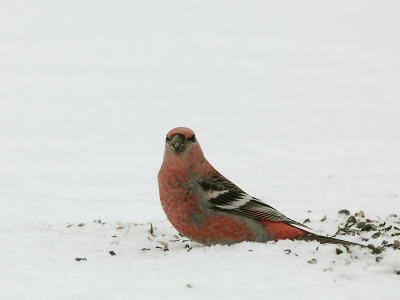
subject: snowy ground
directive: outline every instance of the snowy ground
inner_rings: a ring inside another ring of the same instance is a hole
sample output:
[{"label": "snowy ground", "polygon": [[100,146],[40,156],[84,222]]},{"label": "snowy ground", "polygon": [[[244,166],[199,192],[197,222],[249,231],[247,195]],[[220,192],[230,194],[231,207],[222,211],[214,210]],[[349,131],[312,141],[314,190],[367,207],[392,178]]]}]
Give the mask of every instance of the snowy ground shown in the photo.
[{"label": "snowy ground", "polygon": [[[353,215],[361,211],[377,226],[377,231],[364,231],[359,235],[337,237],[376,246],[387,240],[389,245],[400,239],[395,228],[400,226],[400,44],[398,36],[400,6],[397,2],[341,1],[330,2],[204,1],[197,3],[182,1],[103,2],[93,1],[24,3],[12,1],[0,4],[0,299],[219,299],[223,297],[233,299],[333,299],[358,297],[365,299],[397,297],[400,284],[400,251],[389,247],[380,254],[371,254],[372,250],[355,248],[336,255],[337,246],[303,242],[280,241],[276,243],[204,247],[179,237],[166,219],[159,202],[156,175],[161,164],[165,135],[172,127],[185,126],[194,129],[207,158],[220,172],[247,192],[262,199],[291,218],[302,221],[322,234],[334,235],[349,217],[337,212],[347,208]],[[371,235],[379,231],[384,234],[374,240]],[[151,222],[155,232],[149,233]]]}]

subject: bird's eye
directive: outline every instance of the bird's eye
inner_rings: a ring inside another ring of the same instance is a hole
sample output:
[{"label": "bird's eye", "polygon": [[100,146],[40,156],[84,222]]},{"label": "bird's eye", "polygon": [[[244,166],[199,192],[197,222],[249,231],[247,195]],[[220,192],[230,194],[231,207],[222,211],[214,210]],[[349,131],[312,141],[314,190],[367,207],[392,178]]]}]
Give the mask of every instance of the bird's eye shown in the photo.
[{"label": "bird's eye", "polygon": [[166,142],[168,142],[172,139],[168,138],[168,135],[166,138]]},{"label": "bird's eye", "polygon": [[196,140],[196,139],[195,135],[192,135],[191,137],[187,139],[188,141],[195,142]]}]

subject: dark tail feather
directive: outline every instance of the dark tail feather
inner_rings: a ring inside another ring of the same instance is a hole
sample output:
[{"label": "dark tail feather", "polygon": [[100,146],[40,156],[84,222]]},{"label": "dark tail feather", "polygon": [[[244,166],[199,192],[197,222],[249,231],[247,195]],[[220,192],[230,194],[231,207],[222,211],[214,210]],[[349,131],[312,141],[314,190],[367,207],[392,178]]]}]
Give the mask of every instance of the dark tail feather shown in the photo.
[{"label": "dark tail feather", "polygon": [[335,244],[340,244],[346,246],[360,246],[364,248],[366,248],[366,246],[361,244],[351,242],[338,239],[330,237],[326,237],[318,235],[312,234],[311,233],[301,237],[297,238],[297,240],[313,241],[317,241],[322,244],[326,243]]}]

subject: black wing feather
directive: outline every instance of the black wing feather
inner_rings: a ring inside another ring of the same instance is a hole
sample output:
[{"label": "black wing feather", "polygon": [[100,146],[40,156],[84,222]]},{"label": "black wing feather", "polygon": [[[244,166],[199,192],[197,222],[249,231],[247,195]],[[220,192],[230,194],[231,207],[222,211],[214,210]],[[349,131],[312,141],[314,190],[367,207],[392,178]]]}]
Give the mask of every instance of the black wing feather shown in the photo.
[{"label": "black wing feather", "polygon": [[203,190],[209,197],[208,201],[212,209],[218,211],[223,211],[237,214],[257,219],[271,221],[282,222],[287,224],[309,229],[312,230],[310,228],[300,223],[288,218],[269,205],[256,198],[249,195],[219,173],[215,173],[213,176],[199,182],[199,183]]}]

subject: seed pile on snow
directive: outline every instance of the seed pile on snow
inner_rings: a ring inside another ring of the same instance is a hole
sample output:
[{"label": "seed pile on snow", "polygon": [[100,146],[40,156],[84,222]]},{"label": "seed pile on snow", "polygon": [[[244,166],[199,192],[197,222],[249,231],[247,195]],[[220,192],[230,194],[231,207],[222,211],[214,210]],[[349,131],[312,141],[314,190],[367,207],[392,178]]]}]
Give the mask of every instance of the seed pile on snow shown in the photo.
[{"label": "seed pile on snow", "polygon": [[395,250],[400,249],[400,219],[396,214],[392,214],[387,218],[383,220],[377,216],[378,220],[373,220],[366,218],[363,210],[354,215],[350,215],[350,211],[346,210],[339,211],[339,215],[344,215],[348,216],[345,222],[341,222],[341,226],[338,226],[338,229],[334,236],[344,236],[349,235],[353,236],[357,235],[361,237],[361,240],[365,242],[372,241],[376,244],[379,242],[380,246],[376,246],[371,243],[366,246],[371,249],[373,254],[379,254],[386,250],[389,247],[395,249]]},{"label": "seed pile on snow", "polygon": [[133,253],[137,251],[142,253],[144,259],[156,259],[160,257],[177,256],[182,257],[183,253],[190,252],[190,257],[201,255],[208,252],[234,252],[238,255],[246,255],[243,253],[268,253],[280,256],[282,260],[301,260],[308,266],[325,271],[333,271],[348,275],[349,269],[342,269],[346,266],[353,265],[353,274],[357,268],[368,266],[375,267],[379,266],[384,271],[400,275],[400,265],[397,259],[400,253],[400,219],[395,213],[383,218],[377,217],[366,217],[363,210],[353,214],[348,210],[340,210],[336,216],[331,214],[315,216],[310,214],[307,222],[311,228],[317,229],[322,227],[323,230],[317,230],[317,234],[333,236],[337,238],[362,244],[366,247],[320,244],[312,242],[281,240],[276,243],[272,241],[265,245],[258,243],[245,243],[229,246],[218,245],[210,247],[205,247],[178,233],[167,220],[160,221],[153,223],[106,223],[99,220],[84,223],[64,224],[57,228],[52,225],[45,226],[46,230],[58,230],[76,240],[85,239],[91,240],[98,248],[92,252],[78,252],[73,254],[76,261],[92,260],[106,252],[108,257],[132,257]]}]

